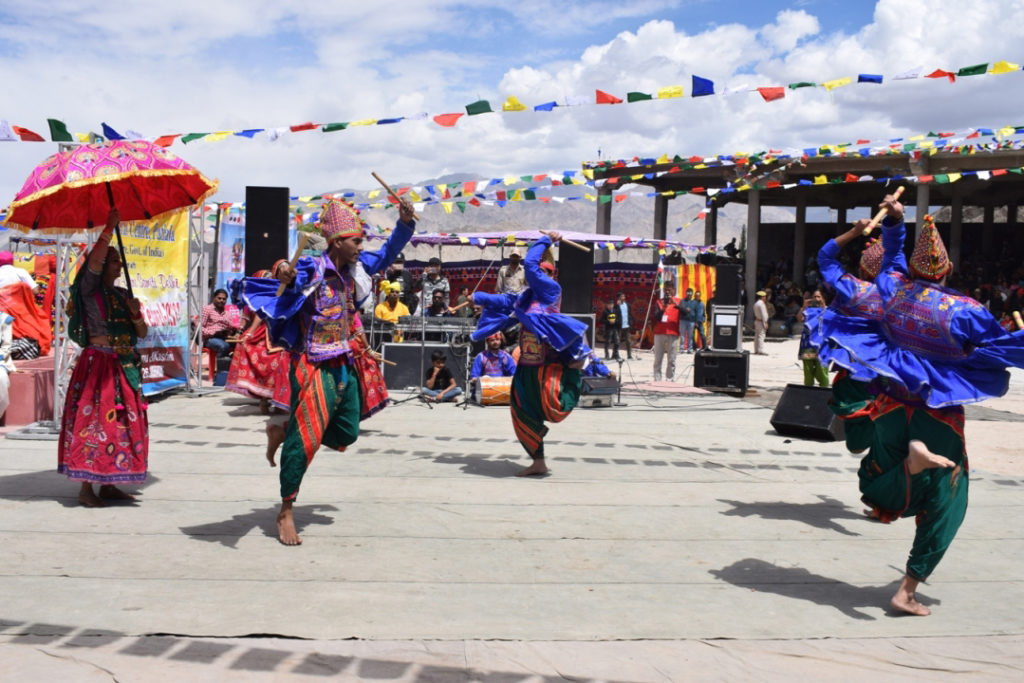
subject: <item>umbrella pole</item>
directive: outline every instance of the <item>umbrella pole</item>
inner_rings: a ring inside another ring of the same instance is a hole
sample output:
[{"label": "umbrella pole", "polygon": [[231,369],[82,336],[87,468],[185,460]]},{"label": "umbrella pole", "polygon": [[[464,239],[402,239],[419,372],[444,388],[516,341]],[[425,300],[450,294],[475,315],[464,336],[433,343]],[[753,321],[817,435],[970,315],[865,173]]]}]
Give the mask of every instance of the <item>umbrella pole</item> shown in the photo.
[{"label": "umbrella pole", "polygon": [[[115,227],[115,233],[117,238],[119,253],[120,253],[124,277],[129,298],[134,298],[129,272],[128,266],[119,225],[119,222]],[[114,200],[110,183],[105,182],[107,194],[111,210],[115,208]]]}]

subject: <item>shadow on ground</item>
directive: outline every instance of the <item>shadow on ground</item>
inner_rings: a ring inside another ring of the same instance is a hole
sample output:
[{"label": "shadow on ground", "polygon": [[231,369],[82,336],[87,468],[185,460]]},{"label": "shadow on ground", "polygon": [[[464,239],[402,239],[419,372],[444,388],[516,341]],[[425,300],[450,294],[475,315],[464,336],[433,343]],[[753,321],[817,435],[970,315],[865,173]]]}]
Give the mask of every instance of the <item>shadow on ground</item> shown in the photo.
[{"label": "shadow on ground", "polygon": [[[81,482],[70,480],[55,469],[49,470],[0,476],[0,499],[31,502],[56,502],[68,508],[81,507],[77,498]],[[141,496],[145,488],[161,480],[150,473],[144,483],[118,483],[118,487],[126,492],[140,497],[138,501],[108,501],[110,507],[134,507],[143,501]]]},{"label": "shadow on ground", "polygon": [[816,528],[835,531],[848,536],[860,536],[833,521],[839,519],[863,521],[865,517],[851,511],[840,501],[825,495],[818,495],[820,503],[800,504],[788,503],[783,501],[753,502],[719,499],[719,502],[731,505],[732,509],[720,513],[727,516],[749,517],[756,516],[770,520],[785,520],[801,522]]},{"label": "shadow on ground", "polygon": [[[240,540],[254,530],[260,530],[264,536],[276,539],[278,535],[276,521],[278,510],[276,505],[268,508],[254,508],[249,513],[234,515],[230,519],[198,525],[180,528],[182,532],[196,540],[219,543],[225,547],[236,548]],[[296,529],[300,534],[311,524],[330,525],[334,523],[334,518],[320,513],[327,512],[335,512],[339,509],[332,505],[294,506],[294,517]]]},{"label": "shadow on ground", "polygon": [[[849,617],[858,620],[876,620],[872,616],[859,610],[865,608],[884,608],[889,616],[909,616],[891,610],[888,603],[900,584],[900,579],[881,587],[859,587],[816,574],[799,567],[781,567],[756,558],[746,558],[721,569],[708,571],[712,576],[738,587],[812,602],[819,605],[833,607]],[[917,597],[922,604],[932,606],[941,603],[918,592]]]}]

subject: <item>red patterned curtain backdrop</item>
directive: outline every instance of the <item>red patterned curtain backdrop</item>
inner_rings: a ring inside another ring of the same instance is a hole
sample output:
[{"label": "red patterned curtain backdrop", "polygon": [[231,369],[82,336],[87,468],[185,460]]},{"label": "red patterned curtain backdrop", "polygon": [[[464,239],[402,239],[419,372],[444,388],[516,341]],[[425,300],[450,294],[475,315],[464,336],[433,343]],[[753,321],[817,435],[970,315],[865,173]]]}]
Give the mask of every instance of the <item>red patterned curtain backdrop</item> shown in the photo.
[{"label": "red patterned curtain backdrop", "polygon": [[[657,273],[655,264],[627,264],[607,263],[595,265],[592,307],[595,314],[599,314],[607,298],[616,298],[619,292],[624,292],[629,303],[634,334],[646,328],[642,323],[647,313],[656,284]],[[715,268],[698,263],[666,268],[667,286],[671,287],[674,278],[676,295],[681,296],[689,286],[702,293],[702,300],[706,301],[715,287]],[[446,262],[443,267],[451,289],[451,301],[453,305],[460,289],[464,285],[472,292],[487,268],[487,261]],[[494,263],[478,289],[487,292],[494,292],[498,265]],[[406,267],[414,277],[418,277],[425,263],[407,262]],[[568,282],[562,285],[571,286]]]}]

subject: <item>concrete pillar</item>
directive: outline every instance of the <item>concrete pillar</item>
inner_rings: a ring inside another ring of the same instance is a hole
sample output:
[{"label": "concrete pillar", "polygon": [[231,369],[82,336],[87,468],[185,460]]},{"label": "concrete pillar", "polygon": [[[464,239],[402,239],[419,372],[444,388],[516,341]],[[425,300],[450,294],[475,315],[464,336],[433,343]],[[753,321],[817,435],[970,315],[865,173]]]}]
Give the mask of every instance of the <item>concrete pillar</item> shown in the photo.
[{"label": "concrete pillar", "polygon": [[959,273],[962,256],[963,199],[963,197],[958,187],[954,186],[951,199],[951,213],[949,255],[954,268],[954,273]]},{"label": "concrete pillar", "polygon": [[[611,214],[613,201],[611,201],[613,186],[605,184],[598,189],[598,195],[596,221],[596,229],[596,234],[611,235]],[[595,254],[595,263],[605,263],[609,261],[609,254],[607,250],[598,250]],[[602,200],[603,197],[608,197],[607,201]]]},{"label": "concrete pillar", "polygon": [[717,225],[718,203],[716,202],[711,205],[705,218],[704,245],[717,245],[718,241],[717,234]]},{"label": "concrete pillar", "polygon": [[[653,237],[655,241],[659,241],[667,239],[667,218],[669,197],[658,194],[655,198],[654,207],[653,230]],[[657,263],[659,259],[658,250],[653,250],[653,262]]]},{"label": "concrete pillar", "polygon": [[916,240],[920,235],[923,224],[923,218],[926,214],[930,213],[929,209],[930,203],[930,187],[926,184],[917,186],[916,216],[915,221],[914,243],[916,244]]},{"label": "concrete pillar", "polygon": [[799,283],[802,287],[806,285],[804,281],[806,260],[806,200],[800,200],[795,207],[796,214],[794,228],[793,271],[793,278],[794,282]]},{"label": "concrete pillar", "polygon": [[748,195],[748,206],[746,230],[745,276],[744,280],[747,306],[743,316],[748,321],[753,319],[753,304],[756,300],[755,294],[758,287],[757,278],[757,272],[760,219],[760,199],[759,190],[749,190]]},{"label": "concrete pillar", "polygon": [[995,238],[994,213],[994,206],[988,205],[983,207],[982,245],[983,254],[987,257],[994,256],[996,251]]}]

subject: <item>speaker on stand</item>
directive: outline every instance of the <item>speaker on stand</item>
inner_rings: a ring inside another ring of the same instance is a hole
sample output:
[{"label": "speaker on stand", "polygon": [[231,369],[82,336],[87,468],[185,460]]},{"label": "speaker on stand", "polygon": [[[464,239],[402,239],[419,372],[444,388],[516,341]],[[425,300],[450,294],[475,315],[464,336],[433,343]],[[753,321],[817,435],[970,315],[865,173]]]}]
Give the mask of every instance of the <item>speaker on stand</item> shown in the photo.
[{"label": "speaker on stand", "polygon": [[246,186],[245,236],[245,273],[249,274],[262,269],[270,269],[277,260],[292,257],[288,252],[289,188]]}]

